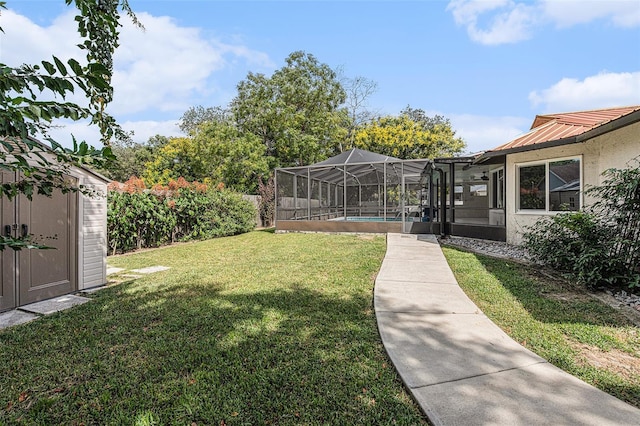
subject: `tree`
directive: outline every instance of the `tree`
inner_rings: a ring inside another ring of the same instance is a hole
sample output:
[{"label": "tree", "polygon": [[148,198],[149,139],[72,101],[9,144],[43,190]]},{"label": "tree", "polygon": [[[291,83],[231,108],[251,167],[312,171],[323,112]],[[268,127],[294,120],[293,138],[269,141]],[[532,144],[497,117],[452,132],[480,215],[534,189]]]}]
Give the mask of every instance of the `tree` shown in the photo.
[{"label": "tree", "polygon": [[246,79],[238,84],[238,94],[230,105],[240,132],[256,135],[266,147],[266,154],[270,161],[269,167],[292,166],[313,163],[334,153],[337,142],[344,139],[345,131],[343,126],[345,113],[338,108],[344,103],[346,94],[339,81],[335,72],[325,64],[320,63],[314,56],[301,51],[290,54],[284,67],[278,70],[270,77],[259,74],[249,73]]},{"label": "tree", "polygon": [[179,127],[182,132],[188,135],[192,135],[197,133],[199,127],[203,124],[209,122],[227,122],[231,119],[231,115],[230,111],[219,106],[211,107],[196,106],[194,107],[190,107],[182,116],[180,120]]},{"label": "tree", "polygon": [[348,120],[346,125],[347,131],[345,142],[339,144],[339,152],[353,148],[355,145],[355,137],[357,130],[366,123],[370,122],[374,117],[374,112],[370,111],[367,104],[368,98],[377,91],[377,83],[374,81],[361,76],[351,78],[343,77],[341,82],[347,94],[346,101],[346,109]]},{"label": "tree", "polygon": [[364,149],[382,154],[404,159],[431,158],[450,157],[462,152],[465,146],[464,140],[456,137],[449,120],[441,116],[429,117],[421,110],[408,107],[398,116],[389,116],[381,117],[370,123],[365,125],[358,130],[355,136],[355,146]]},{"label": "tree", "polygon": [[[86,65],[73,58],[64,62],[55,56],[38,64],[13,66],[0,63],[0,166],[2,171],[11,173],[18,177],[15,181],[0,184],[0,195],[12,199],[22,194],[30,199],[35,194],[51,195],[55,187],[65,191],[83,190],[72,186],[64,177],[72,166],[86,164],[103,166],[113,159],[109,143],[114,136],[122,136],[123,132],[112,117],[106,113],[106,107],[112,99],[113,91],[111,80],[113,64],[113,53],[118,45],[120,10],[128,14],[135,24],[139,24],[126,0],[95,1],[91,0],[64,0],[67,5],[74,3],[78,13],[75,19],[82,42],[78,47],[85,52]],[[82,120],[87,119],[100,130],[103,147],[98,149],[92,147],[83,141],[79,143],[73,138],[73,149],[64,148],[60,142],[52,139],[47,133],[56,119]],[[32,247],[27,238],[16,238],[1,236],[0,249]],[[79,91],[85,95],[88,104],[82,105],[64,101],[66,95]],[[42,134],[51,147],[46,148],[33,137]],[[0,0],[0,9],[6,9],[6,2]]]},{"label": "tree", "polygon": [[197,145],[192,137],[172,137],[159,149],[155,152],[153,160],[146,163],[142,176],[147,186],[151,186],[155,184],[165,184],[171,180],[176,180],[181,177],[189,181],[201,181],[211,175],[211,170],[206,161],[206,154],[201,146]]},{"label": "tree", "polygon": [[222,182],[226,186],[239,192],[256,193],[259,176],[268,175],[269,170],[265,153],[265,147],[257,136],[250,134],[242,134],[233,124],[211,121],[201,125],[195,136],[172,138],[155,152],[153,160],[147,162],[142,176],[147,185],[165,184],[170,180],[182,177],[189,181],[205,181]]},{"label": "tree", "polygon": [[165,145],[169,142],[169,138],[159,135],[154,135],[145,143],[134,142],[130,138],[126,140],[117,140],[112,143],[112,149],[114,156],[119,160],[109,168],[100,171],[111,179],[121,182],[123,182],[134,176],[139,177],[143,175],[146,163],[152,162],[155,158],[155,154]]},{"label": "tree", "polygon": [[214,122],[209,122],[202,125],[196,137],[196,144],[203,147],[206,152],[206,157],[210,164],[213,179],[224,183],[226,187],[242,193],[255,193],[258,188],[258,182],[261,176],[269,175],[269,167],[265,154],[266,148],[257,136],[249,133],[242,134],[236,127],[228,123]]}]

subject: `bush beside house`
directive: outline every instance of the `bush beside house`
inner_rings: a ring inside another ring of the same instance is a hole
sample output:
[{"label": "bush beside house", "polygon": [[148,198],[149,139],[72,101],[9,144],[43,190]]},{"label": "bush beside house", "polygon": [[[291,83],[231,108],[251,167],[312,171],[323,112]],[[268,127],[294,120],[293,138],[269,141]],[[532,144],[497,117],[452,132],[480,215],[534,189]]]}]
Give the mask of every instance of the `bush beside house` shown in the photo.
[{"label": "bush beside house", "polygon": [[601,286],[616,287],[640,288],[640,156],[626,169],[608,169],[602,175],[604,179],[601,185],[593,187],[586,191],[588,195],[596,197],[597,201],[585,211],[561,213],[553,216],[540,219],[532,226],[528,228],[523,237],[525,246],[533,259],[542,264],[558,270],[568,272],[580,283],[592,288]]}]

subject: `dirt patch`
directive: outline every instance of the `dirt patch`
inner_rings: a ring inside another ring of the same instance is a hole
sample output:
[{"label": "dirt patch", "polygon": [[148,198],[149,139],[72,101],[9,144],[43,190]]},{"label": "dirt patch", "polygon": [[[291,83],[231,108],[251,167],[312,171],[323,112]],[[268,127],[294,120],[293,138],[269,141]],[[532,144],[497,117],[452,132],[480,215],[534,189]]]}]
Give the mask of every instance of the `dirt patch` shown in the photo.
[{"label": "dirt patch", "polygon": [[611,371],[626,379],[630,379],[640,377],[640,358],[634,356],[628,353],[615,349],[608,351],[604,351],[596,347],[584,344],[573,344],[585,361],[585,362],[597,368]]}]

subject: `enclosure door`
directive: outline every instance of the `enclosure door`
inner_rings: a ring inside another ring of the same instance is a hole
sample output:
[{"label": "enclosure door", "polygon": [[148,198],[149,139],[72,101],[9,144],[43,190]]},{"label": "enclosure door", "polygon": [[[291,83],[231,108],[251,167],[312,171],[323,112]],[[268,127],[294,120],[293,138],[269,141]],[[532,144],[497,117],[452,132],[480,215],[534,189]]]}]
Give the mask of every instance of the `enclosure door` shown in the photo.
[{"label": "enclosure door", "polygon": [[406,174],[402,176],[402,206],[403,233],[409,233],[413,222],[420,221],[422,212],[422,201],[421,192],[424,186],[422,183],[422,176],[419,174]]},{"label": "enclosure door", "polygon": [[52,196],[34,195],[31,201],[21,195],[11,202],[3,198],[3,232],[8,224],[14,236],[30,234],[35,242],[51,247],[50,249],[25,249],[15,252],[10,249],[2,251],[3,285],[2,311],[11,308],[73,292],[77,288],[76,279],[76,261],[77,257],[76,228],[77,194],[73,193],[64,194],[56,190]]}]

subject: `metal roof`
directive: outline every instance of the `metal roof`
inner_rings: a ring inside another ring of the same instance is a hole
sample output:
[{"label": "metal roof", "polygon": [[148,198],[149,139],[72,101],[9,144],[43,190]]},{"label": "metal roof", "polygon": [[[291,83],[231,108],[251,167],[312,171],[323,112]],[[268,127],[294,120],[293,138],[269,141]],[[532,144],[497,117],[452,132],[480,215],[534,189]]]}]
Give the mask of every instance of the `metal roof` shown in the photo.
[{"label": "metal roof", "polygon": [[396,162],[400,162],[403,160],[393,157],[387,156],[356,148],[349,150],[323,161],[314,164],[313,166],[336,165],[342,165],[364,163],[377,163]]},{"label": "metal roof", "polygon": [[536,116],[529,132],[507,143],[494,148],[490,152],[506,150],[531,146],[552,141],[557,141],[580,135],[607,123],[640,110],[640,106],[630,106],[628,107],[612,108],[596,110],[562,113],[557,114],[539,115]]},{"label": "metal roof", "polygon": [[396,177],[403,175],[421,175],[431,161],[428,159],[404,160],[355,148],[323,161],[311,165],[276,169],[276,171],[292,174],[302,177],[309,177],[315,180],[338,184],[343,184],[346,180],[347,185],[362,184],[378,184],[384,182],[385,170],[387,175],[392,174]]}]

